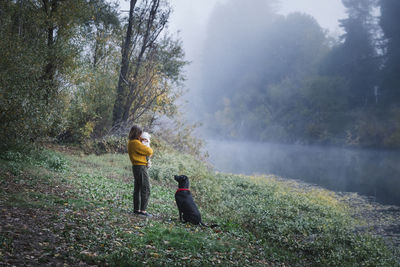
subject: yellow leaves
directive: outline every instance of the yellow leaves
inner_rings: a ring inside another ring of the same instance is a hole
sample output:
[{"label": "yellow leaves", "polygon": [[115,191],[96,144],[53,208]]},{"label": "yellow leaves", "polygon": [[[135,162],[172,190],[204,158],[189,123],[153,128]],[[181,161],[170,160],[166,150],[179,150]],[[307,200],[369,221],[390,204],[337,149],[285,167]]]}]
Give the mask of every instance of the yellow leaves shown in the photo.
[{"label": "yellow leaves", "polygon": [[93,258],[91,257],[96,257],[97,255],[97,253],[88,251],[89,250],[85,250],[80,252],[81,255],[85,255],[85,256],[89,257]]},{"label": "yellow leaves", "polygon": [[156,258],[160,258],[160,254],[151,252],[150,255],[151,257]]},{"label": "yellow leaves", "polygon": [[158,106],[171,104],[172,102],[172,101],[168,96],[167,94],[163,94],[159,95],[156,99],[156,103]]},{"label": "yellow leaves", "polygon": [[90,137],[90,136],[93,131],[95,124],[95,123],[91,121],[87,121],[89,122],[86,122],[85,126],[81,129],[83,137],[87,138]]},{"label": "yellow leaves", "polygon": [[38,242],[39,246],[44,247],[48,247],[49,246],[49,242],[39,242],[39,244]]}]

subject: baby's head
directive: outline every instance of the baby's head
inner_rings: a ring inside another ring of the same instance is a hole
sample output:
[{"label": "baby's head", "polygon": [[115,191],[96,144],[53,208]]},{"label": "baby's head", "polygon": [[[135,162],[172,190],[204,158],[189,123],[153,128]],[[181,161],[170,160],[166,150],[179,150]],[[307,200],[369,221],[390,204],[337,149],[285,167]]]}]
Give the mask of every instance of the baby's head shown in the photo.
[{"label": "baby's head", "polygon": [[150,141],[151,135],[147,132],[145,132],[143,131],[140,137],[141,137],[142,143],[146,145],[150,145]]}]

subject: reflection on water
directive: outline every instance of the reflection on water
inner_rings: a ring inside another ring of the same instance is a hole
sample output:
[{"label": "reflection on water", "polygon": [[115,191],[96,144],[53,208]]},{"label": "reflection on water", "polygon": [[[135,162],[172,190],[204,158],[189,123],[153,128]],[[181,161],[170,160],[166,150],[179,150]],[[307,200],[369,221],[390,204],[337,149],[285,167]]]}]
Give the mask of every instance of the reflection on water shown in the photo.
[{"label": "reflection on water", "polygon": [[400,151],[382,151],[362,150],[328,147],[293,145],[285,145],[249,142],[234,142],[207,140],[206,148],[210,156],[209,161],[217,170],[226,172],[246,174],[274,174],[284,177],[302,180],[309,183],[317,184],[331,190],[355,192],[372,197],[377,201],[382,203],[400,205]]}]

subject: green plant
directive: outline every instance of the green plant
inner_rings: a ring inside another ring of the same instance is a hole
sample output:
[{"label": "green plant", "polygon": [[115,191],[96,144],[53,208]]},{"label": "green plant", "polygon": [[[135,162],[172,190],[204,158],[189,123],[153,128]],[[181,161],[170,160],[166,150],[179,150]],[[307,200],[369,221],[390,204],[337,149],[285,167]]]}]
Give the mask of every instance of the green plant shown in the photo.
[{"label": "green plant", "polygon": [[[292,265],[329,266],[354,266],[358,265],[373,266],[396,266],[393,254],[380,238],[354,233],[354,221],[349,216],[346,208],[331,191],[319,189],[311,189],[281,180],[274,176],[245,176],[212,172],[208,166],[190,156],[166,147],[159,147],[153,161],[153,167],[149,170],[152,187],[148,211],[154,214],[153,219],[147,220],[131,214],[133,182],[129,159],[126,154],[78,155],[65,155],[49,150],[38,150],[29,154],[9,153],[7,157],[16,161],[0,161],[4,165],[12,163],[22,170],[20,174],[10,176],[7,169],[3,169],[0,192],[0,203],[7,203],[3,209],[45,211],[52,214],[43,229],[59,237],[54,247],[46,248],[50,255],[56,255],[72,265],[82,262],[93,265],[127,266],[164,265],[193,265],[198,266],[219,265],[242,266]],[[213,229],[179,223],[174,196],[177,186],[172,176],[176,172],[188,175],[191,180],[191,190],[205,223],[216,223],[220,226]],[[69,164],[61,173],[58,168],[50,168],[52,162],[58,167],[60,160]],[[68,256],[62,255],[56,250],[60,247],[68,249]],[[5,254],[5,247],[0,246],[0,253]],[[10,189],[19,190],[10,194]],[[28,218],[37,221],[39,217]]]}]

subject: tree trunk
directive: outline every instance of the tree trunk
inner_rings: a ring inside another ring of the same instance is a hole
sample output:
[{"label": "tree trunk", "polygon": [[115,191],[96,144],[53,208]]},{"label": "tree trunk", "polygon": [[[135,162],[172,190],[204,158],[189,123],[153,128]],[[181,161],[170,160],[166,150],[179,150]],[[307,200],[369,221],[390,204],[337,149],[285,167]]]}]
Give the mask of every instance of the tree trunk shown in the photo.
[{"label": "tree trunk", "polygon": [[126,88],[128,84],[127,79],[127,75],[129,67],[129,54],[130,48],[132,44],[132,31],[134,16],[134,8],[136,4],[137,0],[131,0],[130,3],[129,18],[127,32],[125,40],[122,49],[122,57],[120,73],[118,82],[116,99],[114,104],[113,113],[113,126],[115,126],[122,122],[123,108],[123,104],[126,97]]},{"label": "tree trunk", "polygon": [[48,0],[43,0],[45,12],[48,16],[47,20],[49,24],[47,28],[47,52],[48,54],[47,59],[47,63],[45,67],[44,72],[42,79],[46,88],[46,92],[44,97],[47,105],[50,98],[56,71],[56,66],[54,62],[56,62],[53,49],[54,49],[55,36],[54,35],[55,27],[52,21],[52,17],[54,12],[56,12],[57,8],[58,0],[46,1]]},{"label": "tree trunk", "polygon": [[96,29],[96,35],[94,51],[93,60],[93,68],[95,69],[98,62],[99,45],[99,41],[100,37],[99,29],[97,27]]},{"label": "tree trunk", "polygon": [[139,73],[139,71],[145,52],[152,47],[154,42],[156,38],[150,38],[151,33],[158,8],[159,8],[160,0],[152,0],[152,5],[149,16],[146,26],[146,30],[144,35],[141,49],[136,63],[135,72],[133,76],[133,83],[129,87],[129,91],[127,96],[125,99],[125,103],[122,108],[122,121],[127,121],[130,115],[130,111],[132,104],[136,97],[137,85],[136,79]]},{"label": "tree trunk", "polygon": [[22,25],[23,21],[22,23],[23,9],[23,0],[21,0],[19,1],[18,20],[18,33],[19,37],[22,37]]}]

